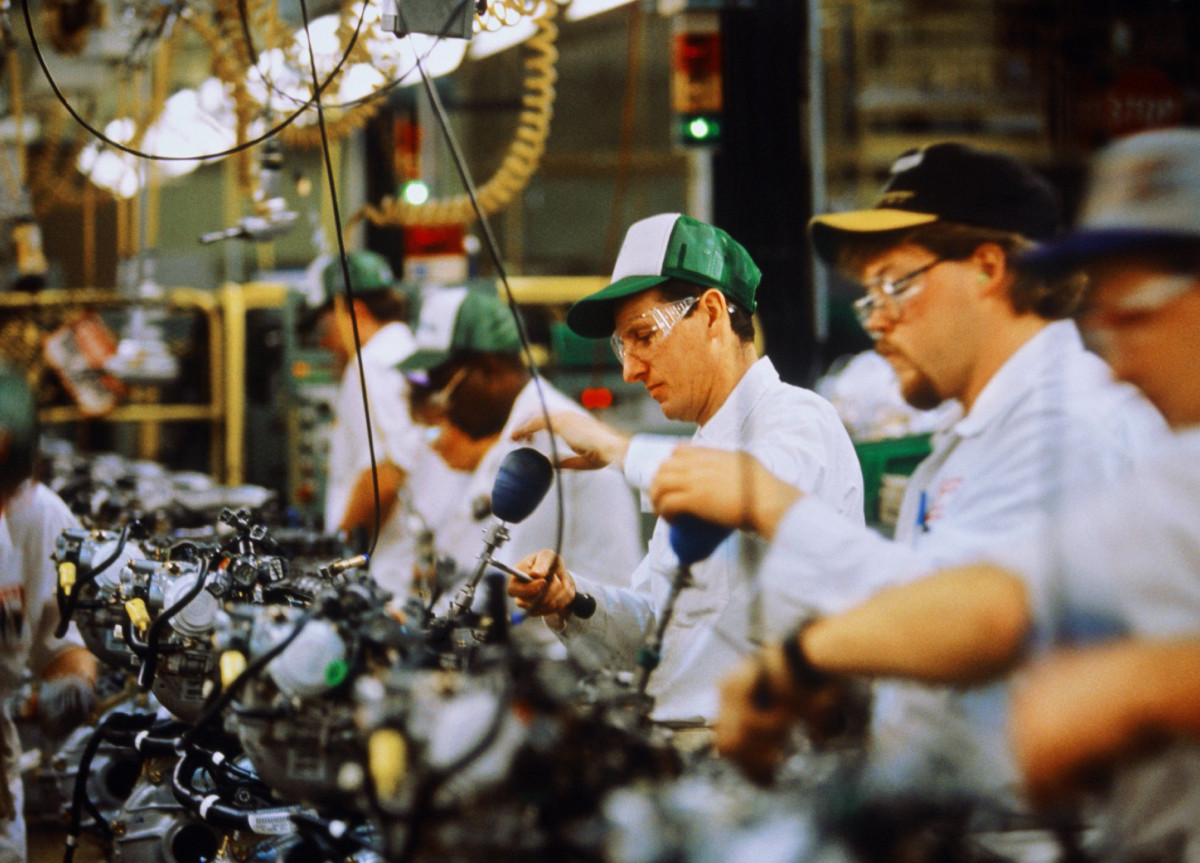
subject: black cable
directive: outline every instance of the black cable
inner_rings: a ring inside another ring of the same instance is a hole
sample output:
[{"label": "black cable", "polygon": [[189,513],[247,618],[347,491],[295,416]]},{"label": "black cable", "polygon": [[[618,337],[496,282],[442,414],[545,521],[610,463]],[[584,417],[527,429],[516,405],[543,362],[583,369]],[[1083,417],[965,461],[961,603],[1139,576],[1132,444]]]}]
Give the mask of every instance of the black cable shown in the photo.
[{"label": "black cable", "polygon": [[188,747],[201,730],[211,723],[232,701],[242,686],[250,679],[256,675],[272,660],[286,649],[297,637],[310,620],[317,616],[316,607],[308,609],[300,616],[291,632],[277,644],[250,663],[201,714],[190,729],[184,732],[180,739],[180,747]]},{"label": "black cable", "polygon": [[59,608],[59,621],[55,630],[55,638],[61,638],[65,636],[78,602],[78,597],[82,588],[94,581],[96,577],[115,562],[126,545],[131,525],[126,524],[122,529],[118,537],[117,545],[112,554],[101,563],[91,568],[89,572],[75,583],[70,594],[66,594],[59,578],[55,592]]},{"label": "black cable", "polygon": [[[259,73],[260,78],[269,91],[295,105],[302,104],[300,100],[291,94],[278,88],[265,73],[258,69],[258,54],[253,42],[245,0],[238,0],[238,7],[241,26],[249,55],[252,61],[250,68]],[[348,110],[365,105],[389,94],[394,90],[404,85],[404,81],[416,68],[415,64],[402,74],[369,93],[356,99],[337,103],[327,103],[324,107]],[[446,35],[453,23],[452,18],[438,35],[436,40],[421,57],[427,58]],[[310,106],[311,102],[303,102],[305,108]]]},{"label": "black cable", "polygon": [[307,811],[300,811],[291,816],[299,832],[304,832],[302,828],[307,827],[315,828],[327,839],[333,850],[339,853],[345,853],[345,846],[351,846],[355,849],[372,853],[381,858],[385,856],[385,849],[379,847],[366,838],[355,833],[353,829],[348,828],[343,831],[335,832],[332,826],[335,820],[325,818],[315,813]]},{"label": "black cable", "polygon": [[[249,19],[246,0],[237,0],[237,7],[243,35],[250,63],[248,68],[257,68],[259,61],[259,56],[253,40]],[[364,2],[363,16],[360,16],[360,22],[365,15],[366,4]]]},{"label": "black cable", "polygon": [[[530,340],[522,317],[516,303],[491,225],[479,204],[477,191],[456,138],[450,128],[448,116],[420,58],[417,58],[417,68],[421,75],[423,85],[434,109],[443,137],[449,148],[451,156],[481,226],[486,246],[504,289],[505,298],[515,322],[522,348],[538,397],[543,418],[548,428],[552,463],[556,480],[556,536],[554,549],[556,556],[561,552],[564,528],[564,501],[556,439],[551,426],[549,410],[537,365],[532,355]],[[403,27],[407,29],[401,3],[397,3],[397,15]],[[451,19],[459,13],[462,6],[472,0],[460,0],[451,14]]]},{"label": "black cable", "polygon": [[313,97],[280,123],[257,137],[223,151],[201,155],[170,156],[149,154],[116,142],[89,124],[75,109],[62,92],[48,67],[35,33],[29,9],[29,0],[23,0],[22,5],[26,28],[34,54],[54,95],[74,120],[94,137],[115,149],[138,158],[160,161],[203,161],[222,158],[242,152],[272,138],[296,121],[301,114],[313,105],[342,69],[355,45],[365,16],[366,2],[357,26],[345,52],[328,77],[316,89]]},{"label": "black cable", "polygon": [[150,689],[156,672],[159,640],[164,626],[189,603],[198,596],[205,587],[211,558],[202,556],[195,582],[181,598],[160,613],[151,624],[147,632],[145,655],[138,673],[138,684],[143,691]]},{"label": "black cable", "polygon": [[446,781],[466,768],[485,753],[498,738],[508,712],[514,688],[511,677],[506,675],[504,687],[497,697],[497,706],[487,730],[475,744],[451,763],[430,773],[421,783],[414,796],[414,803],[408,818],[409,827],[403,847],[396,856],[397,863],[410,863],[417,852],[422,829],[427,826],[434,811],[434,799],[437,792]]},{"label": "black cable", "polygon": [[255,815],[267,812],[290,815],[294,811],[298,811],[299,807],[277,806],[260,807],[255,809],[242,809],[220,802],[215,794],[206,794],[193,790],[191,778],[197,770],[208,768],[197,763],[206,752],[196,748],[185,748],[172,774],[172,790],[177,801],[186,809],[195,814],[204,822],[223,830],[254,830],[253,819]]},{"label": "black cable", "polygon": [[[335,179],[320,94],[317,90],[318,76],[311,36],[307,41],[314,92],[314,104],[316,108],[333,217],[347,305],[352,327],[356,361],[363,405],[372,478],[374,501],[374,531],[368,552],[368,557],[374,554],[381,527],[381,505],[378,474],[365,373],[361,353],[361,342],[343,233]],[[306,0],[299,0],[305,32],[309,33],[309,21]]]},{"label": "black cable", "polygon": [[[136,714],[114,713],[101,722],[88,740],[79,762],[73,788],[66,842],[64,848],[63,863],[72,863],[78,839],[82,831],[82,810],[86,809],[106,835],[111,838],[112,834],[110,825],[88,797],[87,786],[91,765],[100,746],[106,739],[110,728],[115,731],[126,731],[141,730],[143,722],[148,729],[155,720],[154,714]],[[112,727],[120,725],[119,729]]]}]

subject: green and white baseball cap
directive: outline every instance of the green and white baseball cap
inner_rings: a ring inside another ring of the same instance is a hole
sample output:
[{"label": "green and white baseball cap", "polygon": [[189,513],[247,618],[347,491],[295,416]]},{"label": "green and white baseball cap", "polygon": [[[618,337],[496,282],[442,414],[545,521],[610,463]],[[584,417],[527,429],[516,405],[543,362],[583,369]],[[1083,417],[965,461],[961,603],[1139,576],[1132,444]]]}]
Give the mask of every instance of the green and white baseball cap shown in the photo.
[{"label": "green and white baseball cap", "polygon": [[522,345],[512,310],[495,295],[463,287],[439,289],[424,298],[415,332],[417,350],[397,366],[406,373],[434,368],[461,351],[516,354],[520,353]]},{"label": "green and white baseball cap", "polygon": [[752,314],[756,308],[755,292],[761,278],[761,272],[746,250],[723,230],[677,213],[655,215],[637,222],[628,229],[614,268],[611,285],[573,304],[567,315],[568,327],[577,334],[589,338],[606,338],[613,332],[616,305],[619,301],[674,279],[720,290],[730,302]]},{"label": "green and white baseball cap", "polygon": [[[395,279],[393,271],[386,258],[375,252],[367,250],[348,252],[346,259],[351,285],[354,292],[361,293],[395,288]],[[344,292],[345,284],[340,258],[336,257],[324,267],[322,274],[322,283],[324,288],[326,303],[331,302],[334,296]]]}]

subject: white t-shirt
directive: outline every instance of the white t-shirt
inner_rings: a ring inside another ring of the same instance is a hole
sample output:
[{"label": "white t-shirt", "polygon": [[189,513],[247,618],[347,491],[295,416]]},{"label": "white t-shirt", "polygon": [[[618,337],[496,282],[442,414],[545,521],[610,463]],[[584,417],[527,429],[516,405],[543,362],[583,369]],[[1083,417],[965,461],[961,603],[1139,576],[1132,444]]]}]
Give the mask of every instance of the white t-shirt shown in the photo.
[{"label": "white t-shirt", "polygon": [[[555,548],[558,539],[559,487],[562,494],[562,531],[560,553],[565,561],[602,583],[623,584],[643,553],[637,509],[632,493],[616,471],[585,471],[561,470],[539,506],[525,520],[509,526],[510,539],[494,553],[494,558],[511,566],[530,553]],[[483,548],[483,533],[493,521],[487,505],[504,456],[522,445],[511,440],[511,432],[543,412],[543,398],[548,414],[566,411],[584,412],[580,406],[543,380],[531,381],[519,393],[497,443],[485,455],[458,496],[450,514],[436,534],[438,549],[455,560],[459,573],[471,573]],[[548,433],[538,433],[531,445],[553,460]],[[561,439],[557,441],[557,454],[560,459],[571,452]]]},{"label": "white t-shirt", "polygon": [[7,781],[9,794],[18,817],[0,819],[0,861],[15,863],[25,860],[25,825],[21,812],[23,805],[22,783],[17,771],[19,740],[7,707],[7,698],[15,692],[26,669],[38,675],[63,652],[82,646],[82,641],[73,623],[61,640],[53,636],[59,620],[56,598],[57,573],[51,556],[62,530],[81,526],[64,502],[48,488],[32,481],[22,484],[0,515],[0,697],[5,705],[0,716],[0,731],[5,743],[3,782]]},{"label": "white t-shirt", "polygon": [[[417,348],[411,330],[404,323],[392,322],[380,329],[361,349],[363,373],[366,382],[376,463],[390,461],[408,474],[400,499],[382,524],[369,568],[372,576],[402,602],[408,591],[417,554],[415,526],[422,521],[436,532],[468,479],[466,475],[451,470],[426,442],[424,430],[412,421],[408,401],[408,382],[396,366]],[[357,363],[351,362],[344,372],[338,394],[335,424],[331,433],[325,508],[326,530],[335,531],[344,516],[351,492],[360,475],[372,466]]]},{"label": "white t-shirt", "polygon": [[54,638],[54,632],[59,620],[56,598],[57,573],[51,557],[57,540],[64,529],[81,527],[78,521],[63,501],[49,489],[39,483],[27,482],[21,486],[0,515],[0,698],[15,693],[26,668],[38,674],[61,653],[83,644],[73,623],[63,639]]}]

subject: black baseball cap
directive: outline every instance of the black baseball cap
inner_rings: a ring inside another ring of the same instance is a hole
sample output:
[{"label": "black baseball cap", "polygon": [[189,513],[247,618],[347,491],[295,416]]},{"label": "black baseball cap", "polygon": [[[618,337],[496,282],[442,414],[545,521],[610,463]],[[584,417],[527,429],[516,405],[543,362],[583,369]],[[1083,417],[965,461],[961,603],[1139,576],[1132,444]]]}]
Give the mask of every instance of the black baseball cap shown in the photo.
[{"label": "black baseball cap", "polygon": [[873,209],[824,214],[811,219],[809,228],[816,254],[827,263],[835,263],[840,244],[857,236],[892,231],[940,221],[1016,233],[1039,242],[1054,237],[1062,215],[1061,199],[1051,184],[1042,176],[1011,156],[952,141],[906,151],[893,162],[890,177]]}]

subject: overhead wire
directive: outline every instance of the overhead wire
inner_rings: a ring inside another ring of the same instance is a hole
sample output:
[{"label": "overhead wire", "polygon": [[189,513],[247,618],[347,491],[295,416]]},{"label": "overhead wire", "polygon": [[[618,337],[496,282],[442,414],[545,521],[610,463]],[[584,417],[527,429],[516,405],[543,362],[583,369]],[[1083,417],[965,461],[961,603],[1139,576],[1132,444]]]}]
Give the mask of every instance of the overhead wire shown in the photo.
[{"label": "overhead wire", "polygon": [[[520,343],[537,395],[542,416],[547,426],[551,459],[555,474],[556,513],[554,554],[560,555],[563,540],[565,503],[556,437],[553,432],[548,403],[523,317],[519,310],[509,282],[506,268],[499,253],[499,244],[485,213],[480,205],[477,190],[466,164],[458,141],[450,127],[448,115],[419,57],[417,67],[451,157],[478,219],[488,251],[504,291],[506,301],[515,323]],[[397,13],[403,28],[407,29],[401,4],[397,3]],[[460,7],[471,0],[459,0],[460,5],[451,13],[451,20]],[[546,0],[548,7],[556,0]]]},{"label": "overhead wire", "polygon": [[311,98],[277,125],[270,128],[258,136],[228,149],[212,153],[171,156],[144,152],[116,141],[94,127],[81,116],[62,91],[50,70],[35,33],[29,7],[29,0],[23,0],[22,5],[24,21],[34,55],[55,97],[75,121],[90,134],[107,145],[134,157],[159,161],[205,161],[227,157],[250,149],[268,140],[293,124],[303,113],[309,109],[334,80],[346,62],[357,40],[365,15],[366,7],[365,3],[356,29],[347,48],[330,74],[316,88]]},{"label": "overhead wire", "polygon": [[[50,70],[35,33],[29,8],[29,0],[22,0],[23,16],[33,52],[53,93],[75,122],[103,143],[136,158],[164,161],[206,161],[240,153],[266,141],[288,128],[306,109],[315,108],[322,140],[322,149],[331,196],[338,247],[353,333],[368,436],[375,503],[375,529],[370,548],[373,554],[380,529],[380,506],[378,477],[366,384],[361,357],[361,342],[349,274],[342,223],[321,97],[345,64],[359,36],[366,14],[366,2],[362,6],[356,28],[347,48],[330,74],[322,81],[318,73],[311,37],[307,41],[313,88],[312,96],[278,124],[256,137],[230,148],[212,153],[175,156],[148,153],[114,140],[87,122],[65,96]],[[517,306],[498,248],[498,244],[479,199],[479,193],[467,169],[459,145],[450,128],[445,109],[424,66],[423,57],[417,55],[416,65],[461,179],[466,189],[470,205],[480,223],[490,255],[504,289],[505,297],[515,321],[524,356],[535,386],[544,420],[550,424],[548,404],[525,324]],[[561,551],[563,528],[563,492],[559,482],[556,490],[557,504],[555,552]],[[460,5],[453,10],[437,40],[443,39],[460,7],[471,0],[459,0]],[[518,142],[539,151],[545,137],[532,143],[518,131]],[[305,32],[309,33],[310,22],[305,1],[300,0]],[[249,52],[255,53],[247,20],[242,18]],[[551,433],[550,448],[557,475],[557,441]],[[547,17],[553,17],[556,0],[546,0]],[[539,99],[527,97],[526,103],[537,107]],[[403,25],[403,10],[398,7],[398,15]],[[545,126],[548,122],[543,117],[538,126]],[[245,6],[243,1],[238,8],[244,12]]]},{"label": "overhead wire", "polygon": [[[311,36],[306,40],[307,44],[314,92],[313,101],[317,114],[317,122],[321,135],[323,156],[344,287],[345,300],[352,328],[354,349],[363,406],[371,473],[374,504],[374,529],[368,552],[368,558],[374,554],[381,529],[381,504],[378,471],[368,393],[362,356],[360,332],[354,303],[355,297],[351,281],[337,192],[337,187],[325,125],[324,113],[318,88],[320,83]],[[299,0],[305,32],[309,33],[309,20],[306,0]],[[365,2],[359,24],[360,28],[366,9]]]},{"label": "overhead wire", "polygon": [[354,215],[352,223],[364,217],[375,226],[405,226],[423,224],[468,224],[483,214],[496,212],[506,206],[524,189],[539,166],[548,136],[555,94],[557,51],[555,44],[558,31],[554,19],[557,14],[557,0],[546,0],[541,14],[535,19],[536,33],[524,43],[529,50],[523,62],[526,71],[521,111],[513,138],[495,173],[471,195],[461,194],[449,198],[432,200],[419,205],[386,199],[381,206],[367,205]]}]

